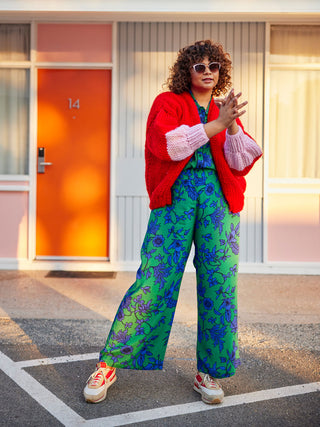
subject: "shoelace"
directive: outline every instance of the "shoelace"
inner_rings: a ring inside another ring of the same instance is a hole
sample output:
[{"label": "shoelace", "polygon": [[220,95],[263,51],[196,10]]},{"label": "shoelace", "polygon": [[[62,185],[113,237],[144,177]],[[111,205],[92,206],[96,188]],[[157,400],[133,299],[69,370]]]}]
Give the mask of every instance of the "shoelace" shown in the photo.
[{"label": "shoelace", "polygon": [[218,387],[218,383],[208,374],[205,374],[204,379],[203,377],[203,382],[207,381],[211,384],[216,387]]},{"label": "shoelace", "polygon": [[98,385],[101,379],[101,375],[103,378],[103,374],[102,371],[98,370],[97,373],[94,374],[94,376],[92,376],[91,381],[91,385],[94,386]]}]

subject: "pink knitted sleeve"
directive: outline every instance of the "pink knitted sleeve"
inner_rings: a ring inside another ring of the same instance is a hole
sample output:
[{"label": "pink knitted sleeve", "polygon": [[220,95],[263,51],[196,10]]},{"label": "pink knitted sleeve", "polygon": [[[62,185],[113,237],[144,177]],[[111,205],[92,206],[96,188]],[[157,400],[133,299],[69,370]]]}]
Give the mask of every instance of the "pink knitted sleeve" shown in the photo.
[{"label": "pink knitted sleeve", "polygon": [[230,168],[238,171],[242,171],[252,164],[262,155],[262,151],[260,147],[247,135],[243,131],[239,125],[239,130],[235,135],[230,135],[226,131],[226,139],[224,147],[224,151],[226,160]]},{"label": "pink knitted sleeve", "polygon": [[185,159],[191,155],[199,148],[203,145],[208,142],[208,138],[204,128],[203,124],[197,124],[197,125],[190,127],[186,125],[182,125],[173,130],[166,133],[167,146],[167,150],[170,157],[173,161],[177,161]]}]

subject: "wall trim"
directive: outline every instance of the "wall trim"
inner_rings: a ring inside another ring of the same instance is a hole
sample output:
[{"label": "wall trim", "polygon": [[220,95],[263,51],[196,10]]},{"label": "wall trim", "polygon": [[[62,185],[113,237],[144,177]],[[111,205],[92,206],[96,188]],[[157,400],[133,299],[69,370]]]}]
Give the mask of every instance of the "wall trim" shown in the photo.
[{"label": "wall trim", "polygon": [[[76,271],[120,271],[127,272],[137,271],[139,264],[138,262],[118,262],[116,263],[100,261],[63,261],[59,260],[53,261],[37,260],[29,261],[28,259],[0,258],[0,270],[22,270],[35,271],[39,270]],[[245,274],[286,275],[320,275],[320,263],[302,263],[275,262],[266,264],[260,263],[239,263],[239,274]],[[192,261],[188,261],[185,272],[195,272]]]},{"label": "wall trim", "polygon": [[320,275],[320,263],[314,262],[307,263],[291,262],[270,262],[263,264],[264,263],[259,264],[257,263],[253,264],[249,263],[239,263],[239,274],[265,274],[288,275]]}]

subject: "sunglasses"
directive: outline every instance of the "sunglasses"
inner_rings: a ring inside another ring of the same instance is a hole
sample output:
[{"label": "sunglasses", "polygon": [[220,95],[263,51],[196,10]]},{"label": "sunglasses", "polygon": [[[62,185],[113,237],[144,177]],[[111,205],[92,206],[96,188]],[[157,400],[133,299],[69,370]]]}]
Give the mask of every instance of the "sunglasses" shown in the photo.
[{"label": "sunglasses", "polygon": [[198,73],[204,73],[207,67],[209,68],[210,72],[214,73],[215,72],[219,71],[221,67],[221,64],[218,62],[212,62],[207,65],[202,63],[195,64],[192,66],[195,72]]}]

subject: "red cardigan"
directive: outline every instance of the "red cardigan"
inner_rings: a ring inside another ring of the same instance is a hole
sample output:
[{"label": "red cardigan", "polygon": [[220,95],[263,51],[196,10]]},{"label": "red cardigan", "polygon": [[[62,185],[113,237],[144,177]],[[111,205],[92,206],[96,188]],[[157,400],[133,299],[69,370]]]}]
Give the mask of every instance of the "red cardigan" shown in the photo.
[{"label": "red cardigan", "polygon": [[[180,161],[172,161],[168,153],[167,146],[166,133],[182,125],[193,126],[200,123],[200,119],[196,105],[188,91],[178,95],[171,92],[164,92],[156,97],[152,106],[148,117],[146,134],[145,157],[146,167],[145,171],[146,185],[150,200],[150,208],[154,209],[172,204],[171,188],[181,172],[190,159],[192,155]],[[226,137],[226,129],[210,139],[210,146],[222,190],[231,212],[236,213],[242,211],[244,204],[244,194],[246,187],[246,182],[243,176],[247,174],[257,159],[242,172],[231,170],[226,161],[223,149]],[[215,120],[219,114],[219,108],[211,101],[208,117],[208,121]],[[237,124],[243,128],[242,124],[238,118]]]}]

